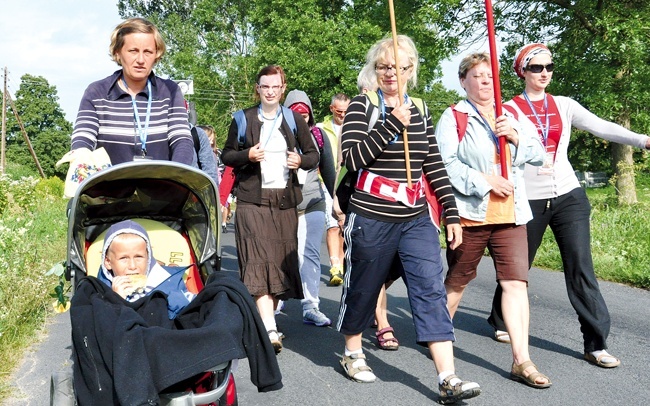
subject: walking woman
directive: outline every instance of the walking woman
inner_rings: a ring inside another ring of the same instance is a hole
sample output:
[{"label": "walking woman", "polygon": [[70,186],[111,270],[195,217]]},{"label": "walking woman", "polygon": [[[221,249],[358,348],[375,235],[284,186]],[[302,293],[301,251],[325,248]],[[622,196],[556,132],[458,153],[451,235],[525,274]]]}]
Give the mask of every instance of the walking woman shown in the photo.
[{"label": "walking woman", "polygon": [[[620,364],[620,360],[606,351],[611,322],[608,310],[599,288],[592,261],[590,242],[590,217],[591,207],[585,192],[581,186],[568,159],[568,151],[572,127],[589,132],[604,139],[641,148],[650,149],[650,137],[630,131],[619,125],[600,119],[571,98],[551,95],[545,92],[553,76],[554,66],[550,50],[542,43],[532,43],[519,48],[512,67],[525,84],[525,91],[506,104],[515,109],[523,125],[529,126],[544,144],[546,151],[544,163],[541,167],[526,166],[524,177],[530,205],[534,216],[527,228],[528,250],[528,266],[532,265],[546,228],[550,225],[560,252],[569,300],[577,313],[584,341],[584,357],[588,362],[604,368],[614,368]],[[488,320],[495,330],[495,337],[504,336],[498,333],[504,329],[500,306],[501,290],[498,286],[494,297],[492,313]]]},{"label": "walking woman", "polygon": [[296,207],[303,200],[297,175],[297,169],[309,170],[316,167],[319,161],[319,155],[306,122],[299,114],[279,106],[286,87],[285,74],[280,66],[272,65],[264,68],[258,73],[255,88],[259,105],[243,110],[245,129],[240,140],[238,119],[233,119],[222,154],[223,164],[233,167],[236,173],[236,183],[237,213],[235,223],[236,243],[241,279],[255,299],[257,307],[277,354],[282,349],[281,336],[276,326],[274,313],[278,300],[303,297],[298,261],[297,246],[298,221]]},{"label": "walking woman", "polygon": [[192,165],[194,153],[193,141],[191,137],[187,111],[181,90],[175,82],[156,76],[152,70],[165,53],[166,48],[163,38],[155,25],[143,18],[131,18],[119,24],[113,31],[109,50],[112,58],[121,68],[111,75],[88,86],[81,101],[72,136],[71,151],[83,148],[93,150],[104,147],[113,165],[138,159],[168,160]]},{"label": "walking woman", "polygon": [[[455,373],[452,342],[455,338],[442,281],[442,263],[437,231],[430,219],[423,191],[424,180],[431,185],[447,214],[447,235],[452,248],[461,242],[461,230],[451,186],[439,154],[430,115],[426,106],[423,112],[406,96],[400,101],[400,94],[405,94],[407,83],[416,84],[419,61],[416,49],[411,38],[401,35],[397,37],[399,50],[395,56],[392,38],[381,39],[368,51],[365,64],[374,67],[378,85],[379,105],[374,107],[366,94],[356,96],[351,102],[343,125],[342,152],[344,164],[350,172],[359,172],[354,192],[350,199],[344,230],[346,267],[337,328],[345,337],[345,352],[340,362],[347,376],[354,381],[368,383],[377,379],[368,364],[362,349],[362,332],[372,324],[378,296],[397,254],[401,260],[418,343],[428,348],[438,374],[437,381],[441,402],[450,403],[480,395],[478,383],[462,381]],[[407,129],[412,185],[408,188],[403,129]],[[403,88],[399,90],[396,73],[400,69]]]},{"label": "walking woman", "polygon": [[[445,279],[450,313],[452,317],[457,309],[466,287],[476,275],[478,265],[487,246],[493,260],[498,283],[504,289],[503,306],[507,330],[511,337],[513,359],[511,377],[535,388],[546,388],[552,385],[549,378],[539,372],[531,360],[528,347],[529,321],[529,305],[527,288],[528,272],[526,253],[526,223],[533,217],[528,204],[523,179],[524,164],[542,165],[543,147],[533,133],[522,131],[518,122],[511,116],[503,115],[496,117],[490,56],[486,53],[475,53],[465,56],[459,65],[459,80],[468,97],[444,112],[436,128],[441,154],[452,184],[463,228],[463,242],[457,249],[446,251],[449,269]],[[505,154],[508,179],[501,176],[500,155]],[[499,137],[506,137],[507,143],[503,151],[499,147]],[[461,119],[465,125],[465,132],[460,135]]]}]

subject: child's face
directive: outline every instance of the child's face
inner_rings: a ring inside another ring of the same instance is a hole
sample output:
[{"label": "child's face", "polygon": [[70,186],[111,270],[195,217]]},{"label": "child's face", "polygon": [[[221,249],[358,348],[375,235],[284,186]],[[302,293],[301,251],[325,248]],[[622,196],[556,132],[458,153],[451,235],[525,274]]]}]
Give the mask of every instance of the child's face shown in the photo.
[{"label": "child's face", "polygon": [[142,237],[132,234],[121,234],[114,238],[109,247],[106,254],[104,264],[107,269],[112,272],[114,276],[120,276],[136,274],[146,275],[148,259],[146,243]]}]

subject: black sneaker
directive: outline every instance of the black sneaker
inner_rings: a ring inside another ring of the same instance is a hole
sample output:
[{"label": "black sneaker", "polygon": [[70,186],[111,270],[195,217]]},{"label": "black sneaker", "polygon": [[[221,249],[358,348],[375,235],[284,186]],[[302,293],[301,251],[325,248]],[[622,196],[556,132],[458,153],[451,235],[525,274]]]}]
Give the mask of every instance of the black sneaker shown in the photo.
[{"label": "black sneaker", "polygon": [[226,224],[222,224],[222,233],[227,233],[227,226]]}]

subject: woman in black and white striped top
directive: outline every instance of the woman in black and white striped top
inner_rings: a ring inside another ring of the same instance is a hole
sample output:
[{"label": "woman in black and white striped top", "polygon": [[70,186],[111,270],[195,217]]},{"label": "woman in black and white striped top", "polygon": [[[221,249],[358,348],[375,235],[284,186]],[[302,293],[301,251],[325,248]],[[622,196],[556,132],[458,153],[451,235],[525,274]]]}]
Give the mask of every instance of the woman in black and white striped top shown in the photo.
[{"label": "woman in black and white striped top", "polygon": [[[337,329],[345,335],[345,351],[341,364],[350,379],[360,382],[374,382],[375,376],[367,364],[361,345],[361,333],[372,324],[378,294],[390,270],[394,258],[397,254],[403,266],[403,277],[407,285],[418,343],[428,347],[438,373],[438,386],[441,398],[447,402],[474,397],[481,393],[478,383],[461,381],[455,374],[452,342],[455,338],[452,323],[446,304],[446,293],[442,281],[442,258],[436,229],[429,216],[424,190],[430,184],[445,212],[447,232],[450,248],[455,248],[462,240],[458,214],[450,183],[438,149],[429,112],[422,102],[420,107],[406,95],[402,103],[396,73],[400,70],[404,91],[408,82],[415,85],[418,67],[418,55],[411,38],[400,35],[397,39],[399,49],[396,58],[391,37],[381,40],[372,47],[366,56],[366,67],[372,66],[377,76],[378,91],[356,96],[349,105],[343,127],[342,140],[343,163],[350,172],[359,172],[355,190],[350,199],[344,231],[346,250],[346,268]],[[403,131],[407,128],[412,188],[407,187]]]}]

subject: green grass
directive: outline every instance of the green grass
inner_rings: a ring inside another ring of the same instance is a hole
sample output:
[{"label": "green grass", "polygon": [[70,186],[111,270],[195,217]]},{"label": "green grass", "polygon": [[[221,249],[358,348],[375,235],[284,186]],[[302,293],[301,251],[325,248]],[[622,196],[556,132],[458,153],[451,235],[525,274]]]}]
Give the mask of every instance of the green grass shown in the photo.
[{"label": "green grass", "polygon": [[[650,220],[650,174],[638,174],[637,179],[637,195],[638,203],[630,206],[619,206],[613,186],[586,190],[592,206],[591,226],[592,256],[597,277],[605,280],[619,282],[646,289],[650,289]],[[540,268],[562,270],[562,264],[557,246],[551,231],[547,229],[533,265]]]},{"label": "green grass", "polygon": [[36,340],[37,334],[44,326],[47,316],[52,313],[52,303],[55,299],[48,297],[57,282],[56,276],[45,276],[45,272],[56,262],[65,259],[65,246],[67,223],[65,212],[67,201],[61,198],[63,184],[58,178],[39,181],[34,178],[13,179],[5,178],[0,179],[0,198],[7,202],[0,210],[0,360],[0,401],[8,395],[10,375],[23,357],[24,350]]}]

